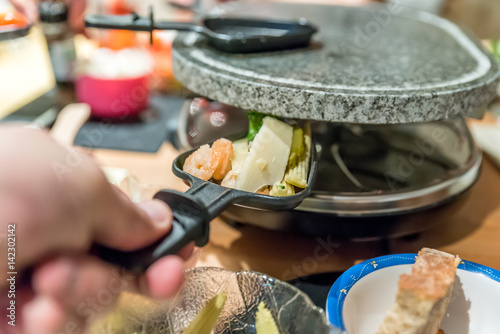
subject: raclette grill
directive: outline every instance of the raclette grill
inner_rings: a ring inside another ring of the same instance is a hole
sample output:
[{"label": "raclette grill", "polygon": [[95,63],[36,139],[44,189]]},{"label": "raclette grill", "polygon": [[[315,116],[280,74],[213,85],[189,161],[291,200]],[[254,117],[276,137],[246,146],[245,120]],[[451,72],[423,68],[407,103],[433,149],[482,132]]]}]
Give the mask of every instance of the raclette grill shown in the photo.
[{"label": "raclette grill", "polygon": [[[221,215],[228,221],[315,236],[329,234],[341,239],[367,239],[393,237],[417,233],[434,226],[433,216],[443,214],[458,207],[467,191],[476,181],[480,173],[481,157],[466,126],[466,117],[480,118],[496,95],[500,74],[498,65],[477,39],[450,22],[431,14],[403,7],[378,4],[361,7],[347,7],[274,3],[243,3],[215,7],[211,14],[224,17],[251,16],[262,18],[293,19],[304,18],[319,28],[309,47],[295,50],[238,55],[224,53],[211,48],[201,36],[191,33],[179,34],[173,45],[173,64],[175,77],[190,90],[202,97],[186,103],[180,116],[178,131],[180,146],[187,149],[221,137],[244,131],[247,125],[243,110],[254,110],[287,118],[308,119],[314,121],[313,132],[320,158],[316,182],[310,196],[297,208],[283,212],[259,210],[240,204],[231,206]],[[210,124],[209,119],[217,119],[216,124]]]}]

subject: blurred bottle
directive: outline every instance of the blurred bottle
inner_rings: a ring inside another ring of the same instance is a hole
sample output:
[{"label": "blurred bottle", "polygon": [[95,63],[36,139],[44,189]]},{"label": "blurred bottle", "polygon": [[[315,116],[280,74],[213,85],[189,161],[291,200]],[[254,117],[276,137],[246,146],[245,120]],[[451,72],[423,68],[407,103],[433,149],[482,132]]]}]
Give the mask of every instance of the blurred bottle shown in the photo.
[{"label": "blurred bottle", "polygon": [[74,40],[75,35],[68,22],[68,16],[69,8],[64,0],[45,0],[39,2],[38,7],[42,29],[47,41],[50,56],[55,77],[57,81],[65,83],[73,81],[73,72],[76,56]]}]

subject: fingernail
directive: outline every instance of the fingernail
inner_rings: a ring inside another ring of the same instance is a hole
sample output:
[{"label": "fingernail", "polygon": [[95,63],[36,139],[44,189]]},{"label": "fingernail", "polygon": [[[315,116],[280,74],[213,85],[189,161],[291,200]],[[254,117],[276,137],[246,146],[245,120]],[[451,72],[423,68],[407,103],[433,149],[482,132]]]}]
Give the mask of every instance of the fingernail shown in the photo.
[{"label": "fingernail", "polygon": [[158,260],[150,267],[146,273],[145,278],[147,281],[147,287],[149,290],[149,294],[154,298],[160,299],[171,298],[180,288],[184,279],[184,265],[182,260],[177,256],[167,256]]},{"label": "fingernail", "polygon": [[77,269],[73,261],[65,258],[62,258],[46,264],[35,271],[33,282],[34,288],[36,292],[40,293],[60,295],[61,294],[65,294],[69,291],[71,291],[77,277],[76,273]]},{"label": "fingernail", "polygon": [[159,200],[149,200],[141,203],[139,205],[148,215],[152,220],[158,227],[165,228],[170,225],[172,214],[170,208],[163,202]]},{"label": "fingernail", "polygon": [[35,298],[33,301],[25,305],[23,309],[23,326],[25,334],[48,334],[59,327],[59,325],[64,319],[63,313],[54,300],[48,297],[41,296]]}]

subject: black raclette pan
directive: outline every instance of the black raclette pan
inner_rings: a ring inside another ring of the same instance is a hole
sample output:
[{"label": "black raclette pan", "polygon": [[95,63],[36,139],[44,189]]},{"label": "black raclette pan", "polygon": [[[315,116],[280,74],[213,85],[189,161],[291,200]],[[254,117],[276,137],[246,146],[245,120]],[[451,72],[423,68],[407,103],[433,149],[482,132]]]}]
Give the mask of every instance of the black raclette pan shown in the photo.
[{"label": "black raclette pan", "polygon": [[294,195],[283,197],[278,197],[247,192],[229,188],[197,178],[183,171],[184,162],[196,149],[181,154],[174,160],[172,169],[174,174],[189,183],[191,187],[184,193],[173,190],[161,190],[153,197],[163,201],[169,205],[173,213],[174,218],[171,232],[159,241],[147,247],[137,251],[120,251],[98,245],[94,246],[93,253],[105,261],[136,273],[142,273],[154,262],[164,256],[177,253],[187,245],[194,241],[197,246],[201,247],[207,244],[209,236],[209,223],[223,212],[229,206],[233,204],[243,204],[251,207],[268,210],[288,210],[296,207],[311,194],[317,171],[318,159],[316,148],[313,141],[311,148],[311,155],[307,187]]},{"label": "black raclette pan", "polygon": [[205,18],[200,25],[188,22],[167,22],[163,21],[155,22],[152,10],[149,17],[142,17],[135,13],[128,15],[107,15],[89,14],[84,17],[86,27],[106,29],[115,29],[137,31],[146,31],[151,33],[155,30],[171,30],[196,32],[205,36],[212,47],[227,53],[251,53],[284,50],[309,46],[312,35],[317,31],[316,27],[304,20],[295,21],[287,20],[267,20],[244,18]]}]

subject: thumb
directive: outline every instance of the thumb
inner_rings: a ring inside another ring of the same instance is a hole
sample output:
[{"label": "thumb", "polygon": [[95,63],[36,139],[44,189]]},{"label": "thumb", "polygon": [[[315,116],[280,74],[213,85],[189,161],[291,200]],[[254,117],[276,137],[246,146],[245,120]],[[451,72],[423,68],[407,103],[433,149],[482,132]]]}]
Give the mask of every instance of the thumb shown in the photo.
[{"label": "thumb", "polygon": [[169,207],[163,202],[159,200],[150,200],[137,204],[133,203],[125,196],[116,196],[116,199],[110,208],[106,208],[105,213],[102,218],[95,221],[93,234],[95,242],[108,247],[126,251],[138,249],[147,246],[166,234],[170,231],[172,222],[172,213]]}]

